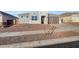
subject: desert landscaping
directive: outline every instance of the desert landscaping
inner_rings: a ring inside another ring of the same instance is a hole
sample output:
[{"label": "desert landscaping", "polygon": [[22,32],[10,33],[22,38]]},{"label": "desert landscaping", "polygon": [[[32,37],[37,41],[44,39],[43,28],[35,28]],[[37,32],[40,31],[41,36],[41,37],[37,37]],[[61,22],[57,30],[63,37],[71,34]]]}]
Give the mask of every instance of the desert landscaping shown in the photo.
[{"label": "desert landscaping", "polygon": [[[60,42],[62,43],[65,42],[69,42],[78,40],[79,34],[79,24],[78,20],[79,21],[78,17],[79,17],[78,13],[66,13],[58,15],[52,14],[50,14],[46,11],[38,11],[32,12],[34,11],[27,13],[19,14],[18,17],[14,16],[4,12],[0,11],[1,16],[0,23],[1,21],[0,26],[0,47],[4,47],[2,46],[7,47],[34,47],[39,45],[39,46],[43,44],[46,45],[47,45],[48,42],[48,45],[51,41],[51,44],[56,44]],[[35,45],[35,46],[32,45],[36,44]],[[8,46],[9,45],[11,46]]]},{"label": "desert landscaping", "polygon": [[[24,31],[25,33],[29,33],[27,34],[13,36],[6,36],[3,34],[5,36],[3,37],[0,36],[0,45],[4,45],[18,43],[28,42],[35,41],[46,40],[48,40],[51,39],[49,40],[54,39],[58,39],[63,38],[74,37],[72,36],[76,37],[74,36],[79,36],[79,32],[78,28],[79,30],[78,26],[71,25],[67,24],[55,25],[57,24],[47,25],[43,24],[45,25],[41,24],[36,25],[34,24],[35,25],[31,24],[30,25],[28,24],[22,24],[24,25],[20,24],[22,25],[15,25],[11,27],[8,28],[0,28],[1,29],[0,32],[1,33],[7,33],[5,32],[9,33],[7,35],[11,33],[9,32],[14,32],[16,34],[18,32],[20,32],[20,34]],[[31,35],[30,33],[29,35],[30,31],[36,31],[37,31],[37,32],[33,32],[35,33],[33,35],[32,32],[31,33]],[[39,30],[40,33],[37,33]],[[43,30],[43,32],[40,31]],[[48,31],[45,31],[46,30]]]}]

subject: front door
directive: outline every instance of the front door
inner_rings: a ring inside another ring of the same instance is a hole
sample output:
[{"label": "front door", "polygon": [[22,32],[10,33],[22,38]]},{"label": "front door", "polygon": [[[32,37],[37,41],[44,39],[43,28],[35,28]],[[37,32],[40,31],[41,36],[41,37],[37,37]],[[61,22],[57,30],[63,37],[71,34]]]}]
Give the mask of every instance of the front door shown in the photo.
[{"label": "front door", "polygon": [[41,24],[45,24],[44,23],[45,16],[41,16]]}]

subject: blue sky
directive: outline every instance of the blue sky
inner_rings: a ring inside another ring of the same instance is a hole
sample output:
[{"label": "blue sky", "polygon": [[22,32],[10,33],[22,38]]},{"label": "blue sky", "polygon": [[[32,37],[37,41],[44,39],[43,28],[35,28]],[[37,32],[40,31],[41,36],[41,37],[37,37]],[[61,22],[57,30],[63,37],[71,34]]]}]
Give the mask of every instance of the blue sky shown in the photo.
[{"label": "blue sky", "polygon": [[66,11],[49,11],[50,14],[61,14],[65,12]]},{"label": "blue sky", "polygon": [[[24,13],[27,11],[6,11],[6,13],[13,14],[11,15],[17,16],[17,14]],[[64,11],[49,11],[50,14],[59,14],[64,13]]]}]

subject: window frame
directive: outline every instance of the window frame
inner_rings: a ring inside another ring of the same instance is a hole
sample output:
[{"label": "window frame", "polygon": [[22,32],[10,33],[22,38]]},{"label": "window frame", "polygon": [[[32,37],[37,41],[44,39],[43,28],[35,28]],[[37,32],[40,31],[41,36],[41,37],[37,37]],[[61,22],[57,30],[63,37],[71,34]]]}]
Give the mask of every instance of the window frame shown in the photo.
[{"label": "window frame", "polygon": [[32,16],[32,20],[36,20],[35,21],[37,20],[37,16]]}]

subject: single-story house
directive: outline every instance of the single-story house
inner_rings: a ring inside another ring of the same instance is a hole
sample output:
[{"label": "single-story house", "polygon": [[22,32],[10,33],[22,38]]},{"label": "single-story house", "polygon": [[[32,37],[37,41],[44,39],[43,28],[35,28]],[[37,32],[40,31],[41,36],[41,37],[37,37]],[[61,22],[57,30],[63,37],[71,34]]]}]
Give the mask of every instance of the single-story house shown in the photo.
[{"label": "single-story house", "polygon": [[12,25],[16,24],[16,19],[18,19],[18,18],[10,14],[0,11],[0,26],[4,26],[4,27],[8,26],[12,26]]},{"label": "single-story house", "polygon": [[11,26],[15,24],[59,24],[59,16],[54,14],[48,14],[48,12],[46,11],[27,11],[27,13],[23,13],[18,15],[18,18],[10,14],[0,11],[0,26],[5,26],[3,27],[10,26]]},{"label": "single-story house", "polygon": [[27,11],[26,13],[20,14],[18,16],[19,20],[18,21],[19,24],[59,24],[59,16],[54,14],[49,14],[48,11],[29,11],[31,12]]},{"label": "single-story house", "polygon": [[65,23],[72,22],[79,22],[79,12],[65,12],[67,13],[60,14],[60,18],[59,18],[61,21],[61,23]]},{"label": "single-story house", "polygon": [[49,25],[50,24],[59,24],[59,16],[54,14],[48,14]]},{"label": "single-story house", "polygon": [[48,24],[48,12],[46,11],[27,11],[26,13],[20,14],[18,16],[19,20],[18,18],[18,23],[21,24]]}]

